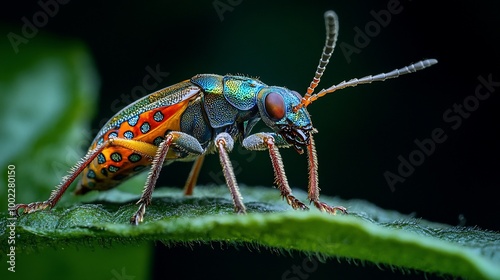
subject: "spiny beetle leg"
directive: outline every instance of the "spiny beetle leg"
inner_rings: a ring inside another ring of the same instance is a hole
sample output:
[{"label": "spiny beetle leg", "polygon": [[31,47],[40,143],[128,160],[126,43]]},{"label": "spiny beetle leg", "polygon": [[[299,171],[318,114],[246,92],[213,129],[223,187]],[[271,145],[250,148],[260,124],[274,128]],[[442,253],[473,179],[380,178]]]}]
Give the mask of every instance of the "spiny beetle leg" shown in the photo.
[{"label": "spiny beetle leg", "polygon": [[235,208],[235,212],[239,214],[246,214],[246,208],[243,203],[241,194],[239,189],[231,162],[229,158],[228,152],[233,149],[234,142],[231,136],[227,133],[224,132],[217,135],[215,139],[216,146],[219,154],[220,161],[223,171],[224,176],[232,197]]},{"label": "spiny beetle leg", "polygon": [[159,146],[153,159],[151,169],[148,175],[142,195],[137,203],[139,207],[135,214],[131,217],[130,222],[133,225],[137,225],[142,222],[146,211],[146,207],[151,203],[152,195],[157,180],[171,145],[175,145],[190,153],[198,154],[201,155],[204,151],[199,142],[193,137],[185,133],[173,131],[167,134],[163,142]]},{"label": "spiny beetle leg", "polygon": [[[292,190],[289,186],[286,176],[282,159],[277,146],[275,143],[275,138],[282,139],[273,133],[257,133],[251,135],[244,139],[243,144],[244,147],[250,150],[261,150],[268,149],[274,171],[275,177],[275,182],[277,186],[281,193],[281,195],[293,209],[308,210],[310,209],[292,194]],[[288,146],[288,144],[284,144],[284,146]]]},{"label": "spiny beetle leg", "polygon": [[14,215],[19,215],[19,209],[23,209],[23,213],[31,213],[46,209],[52,209],[60,199],[66,190],[85,168],[89,164],[106,148],[110,146],[118,146],[130,149],[135,149],[139,151],[143,154],[148,155],[152,153],[156,150],[156,146],[142,142],[128,139],[116,138],[111,138],[100,145],[93,149],[87,152],[84,158],[79,161],[71,170],[69,175],[65,176],[57,187],[52,192],[48,200],[41,202],[35,202],[28,204],[16,204],[14,211],[15,211]]},{"label": "spiny beetle leg", "polygon": [[312,135],[310,135],[310,143],[307,147],[308,161],[309,173],[309,177],[308,198],[320,211],[329,213],[335,215],[337,211],[341,211],[342,213],[347,214],[347,209],[342,206],[336,206],[332,207],[323,202],[319,201],[319,192],[320,190],[318,186],[318,164],[317,157],[314,140]]},{"label": "spiny beetle leg", "polygon": [[153,161],[142,195],[140,199],[136,204],[139,204],[139,208],[133,216],[131,217],[130,222],[133,225],[137,225],[143,221],[144,216],[147,206],[151,203],[152,193],[154,189],[156,182],[171,144],[173,140],[173,134],[168,134],[163,142],[159,146],[155,155]]},{"label": "spiny beetle leg", "polygon": [[64,176],[62,180],[56,188],[51,193],[49,199],[43,202],[35,202],[28,204],[17,204],[14,209],[15,213],[10,213],[19,216],[19,209],[23,209],[23,214],[31,213],[49,208],[52,209],[60,199],[64,193],[71,184],[85,168],[103,149],[110,145],[113,145],[115,140],[111,139],[96,147],[95,149],[88,151],[84,158],[77,163],[71,170],[69,175]]}]

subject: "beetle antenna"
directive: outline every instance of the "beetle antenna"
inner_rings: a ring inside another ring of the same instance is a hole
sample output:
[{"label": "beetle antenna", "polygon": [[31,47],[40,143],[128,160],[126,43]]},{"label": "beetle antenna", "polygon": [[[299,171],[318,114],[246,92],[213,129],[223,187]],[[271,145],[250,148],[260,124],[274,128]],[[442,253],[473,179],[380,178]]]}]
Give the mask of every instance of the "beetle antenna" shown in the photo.
[{"label": "beetle antenna", "polygon": [[[381,73],[376,75],[372,75],[366,76],[362,78],[355,78],[348,81],[343,81],[338,84],[322,90],[316,94],[309,97],[306,106],[321,97],[329,93],[331,93],[344,88],[358,86],[356,85],[366,84],[379,81],[384,81],[388,79],[396,78],[402,75],[412,73],[424,69],[433,65],[437,63],[437,59],[427,59],[412,64],[399,69],[396,69],[390,72],[386,73]],[[300,109],[302,103],[301,103],[294,108]]]},{"label": "beetle antenna", "polygon": [[300,103],[293,108],[294,113],[303,107],[306,107],[319,98],[329,93],[349,87],[353,87],[362,84],[366,84],[378,81],[384,81],[392,78],[396,78],[402,75],[415,72],[431,66],[437,63],[437,59],[428,59],[417,62],[399,69],[396,69],[390,72],[366,76],[362,78],[355,78],[348,81],[344,81],[338,84],[322,90],[316,94],[313,94],[315,89],[318,85],[334,50],[338,34],[338,17],[334,11],[328,11],[324,14],[326,29],[326,40],[322,55],[314,77]]},{"label": "beetle antenna", "polygon": [[311,103],[310,99],[315,89],[318,85],[322,76],[331,57],[334,50],[337,39],[339,26],[338,21],[338,17],[334,11],[331,10],[324,13],[326,32],[326,39],[322,54],[313,79],[308,88],[306,93],[302,99],[300,104],[295,107],[294,112],[304,106],[306,107]]}]

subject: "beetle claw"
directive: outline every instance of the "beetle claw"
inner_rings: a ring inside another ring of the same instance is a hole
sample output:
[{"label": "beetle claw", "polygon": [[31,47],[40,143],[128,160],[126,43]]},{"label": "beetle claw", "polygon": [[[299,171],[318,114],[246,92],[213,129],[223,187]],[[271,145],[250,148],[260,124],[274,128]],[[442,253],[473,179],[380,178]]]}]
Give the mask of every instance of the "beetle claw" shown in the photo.
[{"label": "beetle claw", "polygon": [[14,207],[15,208],[9,212],[13,216],[18,217],[20,216],[19,209],[22,209],[22,214],[27,214],[35,212],[46,209],[47,208],[51,209],[52,208],[52,204],[48,201],[43,201],[45,202],[35,202],[28,204],[18,204]]},{"label": "beetle claw", "polygon": [[301,210],[305,211],[309,210],[309,207],[299,200],[292,195],[287,195],[283,197],[286,198],[287,202],[293,209],[297,210]]},{"label": "beetle claw", "polygon": [[243,208],[235,207],[234,213],[235,212],[237,214],[244,215],[246,214],[246,210]]},{"label": "beetle claw", "polygon": [[336,215],[337,211],[339,211],[343,213],[344,214],[348,214],[347,210],[345,207],[341,206],[330,206],[325,203],[318,201],[313,201],[314,204],[320,211],[329,213],[330,214]]},{"label": "beetle claw", "polygon": [[146,204],[140,202],[142,201],[140,200],[137,202],[140,203],[139,209],[136,212],[130,219],[130,224],[136,226],[143,222],[144,217],[146,209]]},{"label": "beetle claw", "polygon": [[138,224],[142,221],[142,217],[138,217],[138,215],[136,214],[132,216],[130,220],[130,224],[135,226],[140,225]]},{"label": "beetle claw", "polygon": [[26,204],[19,204],[15,205],[15,206],[13,210],[10,210],[10,215],[14,217],[18,217],[20,216],[19,211],[19,209],[21,209],[24,211],[21,213],[25,213],[26,209],[29,206]]}]

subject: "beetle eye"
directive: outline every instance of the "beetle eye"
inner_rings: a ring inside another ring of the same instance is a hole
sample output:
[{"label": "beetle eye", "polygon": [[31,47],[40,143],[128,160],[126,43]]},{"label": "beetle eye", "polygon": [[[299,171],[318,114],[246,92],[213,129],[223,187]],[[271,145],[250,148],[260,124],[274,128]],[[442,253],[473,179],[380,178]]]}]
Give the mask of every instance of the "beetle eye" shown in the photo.
[{"label": "beetle eye", "polygon": [[285,115],[285,105],[283,97],[279,94],[274,92],[270,92],[265,98],[265,109],[267,114],[271,120],[276,121],[282,119]]}]

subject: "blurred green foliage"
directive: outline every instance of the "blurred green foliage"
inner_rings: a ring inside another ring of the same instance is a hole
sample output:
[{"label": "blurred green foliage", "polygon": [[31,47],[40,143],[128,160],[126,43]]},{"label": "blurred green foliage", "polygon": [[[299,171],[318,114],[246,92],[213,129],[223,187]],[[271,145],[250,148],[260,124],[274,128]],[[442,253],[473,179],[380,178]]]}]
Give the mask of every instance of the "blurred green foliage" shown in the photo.
[{"label": "blurred green foliage", "polygon": [[[0,165],[5,172],[1,172],[0,204],[2,213],[7,213],[7,165],[15,165],[15,190],[16,202],[25,203],[48,198],[50,192],[72,166],[80,159],[92,138],[90,134],[90,121],[95,111],[99,82],[93,61],[86,47],[80,42],[39,36],[24,47],[16,55],[6,40],[0,40],[0,118],[2,126],[0,133]],[[16,273],[7,271],[6,250],[2,249],[0,279],[26,279],[35,275],[37,279],[53,279],[65,274],[72,279],[91,279],[98,275],[106,275],[104,279],[116,279],[124,273],[143,280],[148,273],[148,260],[151,250],[149,244],[123,246],[113,246],[113,250],[93,249],[71,246],[54,246],[57,250],[40,250],[35,246],[29,255],[16,249]],[[10,246],[4,238],[9,234],[6,224],[2,223],[2,246]],[[67,204],[77,200],[68,192],[62,200]],[[17,248],[22,247],[23,234],[17,231]]]},{"label": "blurred green foliage", "polygon": [[[28,201],[42,198],[55,186],[70,167],[80,159],[91,139],[89,132],[89,123],[94,113],[98,90],[98,78],[89,53],[81,43],[40,37],[26,46],[16,55],[6,40],[0,41],[1,64],[0,71],[0,118],[3,128],[0,132],[0,166],[15,165],[17,189],[16,197],[17,201]],[[7,182],[7,173],[2,172],[2,182]],[[4,197],[7,189],[1,188],[0,195]]]}]

